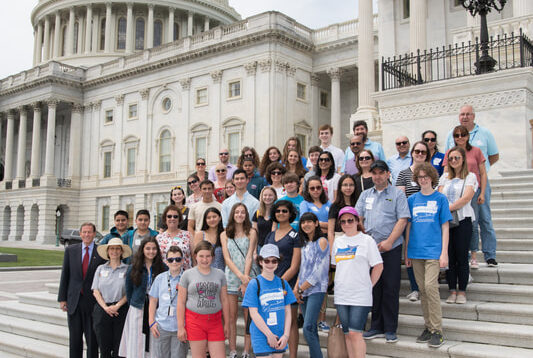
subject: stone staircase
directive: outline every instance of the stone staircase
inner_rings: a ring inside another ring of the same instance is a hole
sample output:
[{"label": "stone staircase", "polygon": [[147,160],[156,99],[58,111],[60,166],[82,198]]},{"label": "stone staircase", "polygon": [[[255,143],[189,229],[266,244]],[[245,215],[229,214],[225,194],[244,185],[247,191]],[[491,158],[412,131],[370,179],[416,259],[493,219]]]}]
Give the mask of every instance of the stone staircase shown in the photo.
[{"label": "stone staircase", "polygon": [[[507,357],[512,358],[533,357],[533,222],[530,218],[533,211],[533,169],[517,172],[503,172],[501,178],[491,180],[493,218],[498,240],[497,260],[501,264],[496,268],[489,268],[481,262],[479,270],[472,270],[473,281],[467,289],[468,303],[463,305],[449,305],[442,300],[444,331],[447,341],[440,349],[429,349],[426,344],[415,343],[416,337],[423,329],[420,302],[410,302],[404,298],[409,291],[409,284],[404,271],[401,289],[399,326],[399,342],[390,345],[381,338],[367,342],[368,357],[447,357],[460,358],[473,357],[496,358]],[[66,314],[58,310],[57,297],[58,284],[47,284],[48,291],[17,294],[18,300],[0,302],[0,358],[28,357],[68,357],[68,330],[66,324]],[[309,353],[302,333],[300,333],[299,357],[308,357]],[[242,351],[244,323],[241,318],[238,324],[238,351]],[[334,321],[335,311],[332,306],[333,297],[329,297],[328,322]],[[327,346],[327,334],[320,332],[320,340],[325,355]],[[447,298],[447,285],[441,285],[441,298]]]}]

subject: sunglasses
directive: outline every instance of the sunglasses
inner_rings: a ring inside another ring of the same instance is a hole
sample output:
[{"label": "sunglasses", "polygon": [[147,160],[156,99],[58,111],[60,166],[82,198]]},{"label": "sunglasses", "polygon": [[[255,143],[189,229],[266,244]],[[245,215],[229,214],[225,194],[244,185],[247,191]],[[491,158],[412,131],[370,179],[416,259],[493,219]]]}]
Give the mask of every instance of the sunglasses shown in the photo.
[{"label": "sunglasses", "polygon": [[329,157],[324,157],[326,158],[319,158],[319,162],[329,162],[331,161]]},{"label": "sunglasses", "polygon": [[417,149],[413,150],[414,154],[420,155],[421,154],[426,155],[427,153],[427,151],[426,150],[422,150]]},{"label": "sunglasses", "polygon": [[199,181],[195,179],[193,180],[186,182],[190,185],[194,184],[198,182]]},{"label": "sunglasses", "polygon": [[352,143],[351,141],[350,146],[357,146],[362,144],[362,142],[354,142]]},{"label": "sunglasses", "polygon": [[272,259],[263,259],[263,262],[266,264],[278,264],[279,260],[276,258]]},{"label": "sunglasses", "polygon": [[220,152],[219,154],[220,156],[225,155],[229,155],[229,152]]},{"label": "sunglasses", "polygon": [[275,212],[276,214],[281,213],[285,214],[289,213],[289,210],[287,209],[277,209]]},{"label": "sunglasses", "polygon": [[470,135],[468,134],[456,133],[452,136],[454,136],[454,138],[458,138],[467,137]]},{"label": "sunglasses", "polygon": [[244,154],[244,157],[247,158],[253,158],[253,154]]},{"label": "sunglasses", "polygon": [[355,219],[351,218],[352,219],[348,219],[340,220],[340,224],[342,225],[349,224],[353,224],[355,221]]},{"label": "sunglasses", "polygon": [[312,187],[309,187],[309,191],[318,191],[322,190],[322,186],[316,186]]},{"label": "sunglasses", "polygon": [[216,172],[218,173],[222,173],[226,172],[226,169],[217,169]]},{"label": "sunglasses", "polygon": [[394,143],[398,146],[402,145],[406,145],[410,142],[408,141],[403,141],[399,142]]},{"label": "sunglasses", "polygon": [[271,173],[271,177],[273,175],[277,176],[278,175],[282,175],[281,171],[272,171]]},{"label": "sunglasses", "polygon": [[450,156],[449,159],[451,161],[458,161],[462,159],[462,157],[460,156]]},{"label": "sunglasses", "polygon": [[361,161],[365,161],[370,160],[373,158],[370,156],[360,156],[359,159]]},{"label": "sunglasses", "polygon": [[183,188],[180,186],[175,186],[170,190],[181,189]]},{"label": "sunglasses", "polygon": [[166,215],[167,219],[171,219],[172,218],[176,219],[179,218],[179,215],[167,215],[167,217]]},{"label": "sunglasses", "polygon": [[424,138],[424,142],[436,142],[436,138]]},{"label": "sunglasses", "polygon": [[205,162],[197,162],[196,165],[199,166],[205,166],[206,165]]},{"label": "sunglasses", "polygon": [[174,262],[178,263],[182,262],[183,258],[181,257],[174,257],[170,258],[167,258],[167,261],[170,263],[174,263]]}]

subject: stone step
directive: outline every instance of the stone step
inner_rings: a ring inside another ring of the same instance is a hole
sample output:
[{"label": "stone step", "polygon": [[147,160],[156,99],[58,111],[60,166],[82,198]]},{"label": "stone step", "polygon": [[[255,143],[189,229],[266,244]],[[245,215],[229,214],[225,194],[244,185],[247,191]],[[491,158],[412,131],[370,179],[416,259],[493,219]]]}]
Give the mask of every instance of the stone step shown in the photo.
[{"label": "stone step", "polygon": [[491,209],[496,209],[500,208],[509,209],[507,208],[516,209],[529,208],[529,209],[533,208],[533,201],[529,199],[520,199],[504,200],[500,199],[496,196],[497,197],[493,196],[491,198]]},{"label": "stone step", "polygon": [[499,250],[510,251],[533,251],[533,241],[526,239],[501,239],[503,240],[498,240],[497,245],[497,249]]},{"label": "stone step", "polygon": [[4,351],[0,350],[0,357],[5,358],[23,358],[26,356],[22,356],[17,354],[11,353]]},{"label": "stone step", "polygon": [[499,200],[528,199],[533,199],[533,191],[531,190],[512,190],[514,191],[507,190],[503,190],[505,191],[492,192],[491,197],[491,204],[493,200]]},{"label": "stone step", "polygon": [[0,331],[31,338],[42,341],[63,345],[69,345],[69,337],[68,328],[65,326],[35,321],[23,318],[19,318],[2,314],[0,314]]},{"label": "stone step", "polygon": [[[512,263],[533,264],[533,251],[513,251],[497,250],[496,256],[497,260],[503,262],[508,263]],[[478,250],[477,254],[477,258],[482,266],[484,262],[484,257],[482,252]]]},{"label": "stone step", "polygon": [[520,170],[503,170],[499,171],[499,173],[503,178],[508,179],[506,178],[523,177],[531,177],[528,179],[532,181],[530,182],[533,182],[533,169],[524,169]]},{"label": "stone step", "polygon": [[522,217],[531,218],[533,215],[533,207],[519,208],[493,208],[491,202],[491,211],[493,219],[517,218]]},{"label": "stone step", "polygon": [[525,228],[495,228],[495,230],[496,236],[498,240],[513,239],[526,239],[530,240],[533,239],[533,230]]},{"label": "stone step", "polygon": [[530,230],[533,232],[533,223],[531,217],[523,216],[519,217],[492,217],[493,226],[498,229],[507,228],[522,228]]},{"label": "stone step", "polygon": [[526,191],[531,189],[531,182],[533,182],[533,178],[529,177],[514,177],[513,180],[509,180],[510,178],[505,179],[500,181],[490,181],[492,195],[504,191]]},{"label": "stone step", "polygon": [[59,282],[55,282],[51,283],[46,283],[45,285],[50,293],[54,294],[57,296],[59,289]]},{"label": "stone step", "polygon": [[18,301],[21,303],[32,305],[39,307],[59,308],[59,304],[57,301],[57,295],[50,293],[46,291],[40,291],[38,292],[31,292],[17,293]]},{"label": "stone step", "polygon": [[0,314],[42,322],[56,325],[67,326],[67,314],[59,309],[57,306],[54,308],[41,306],[36,309],[36,306],[31,304],[21,303],[17,301],[0,301]]},{"label": "stone step", "polygon": [[3,354],[4,350],[8,354],[12,354],[13,357],[17,357],[17,354],[27,358],[64,358],[69,356],[69,349],[67,345],[62,345],[27,337],[19,334],[14,334],[0,331],[0,345],[2,352],[0,352],[0,357],[5,358],[11,357],[11,356]]}]

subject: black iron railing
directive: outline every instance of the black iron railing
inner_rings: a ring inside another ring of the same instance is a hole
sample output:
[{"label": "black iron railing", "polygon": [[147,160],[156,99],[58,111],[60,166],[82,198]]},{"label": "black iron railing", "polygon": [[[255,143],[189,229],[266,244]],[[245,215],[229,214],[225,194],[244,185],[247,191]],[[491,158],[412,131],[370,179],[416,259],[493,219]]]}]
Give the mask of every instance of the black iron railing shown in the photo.
[{"label": "black iron railing", "polygon": [[[446,46],[440,48],[421,51],[414,53],[397,56],[388,59],[382,58],[382,90],[393,89],[478,74],[475,64],[479,58],[481,50],[481,45],[476,37],[475,43],[471,42]],[[488,44],[489,48],[489,53],[497,62],[495,71],[521,67],[533,66],[533,46],[530,40],[520,30],[519,36],[515,34],[491,37]]]}]

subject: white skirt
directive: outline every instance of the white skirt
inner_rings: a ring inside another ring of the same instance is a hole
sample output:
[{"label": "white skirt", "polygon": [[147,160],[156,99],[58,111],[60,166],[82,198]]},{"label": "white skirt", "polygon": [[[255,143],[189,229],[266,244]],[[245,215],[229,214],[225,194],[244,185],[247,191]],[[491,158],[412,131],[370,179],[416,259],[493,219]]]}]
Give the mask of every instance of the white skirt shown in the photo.
[{"label": "white skirt", "polygon": [[[142,333],[143,315],[143,310],[130,306],[127,314],[119,348],[119,356],[130,358],[152,358],[151,352],[145,352],[145,334]],[[153,341],[150,336],[150,351],[154,351],[152,348]]]}]

